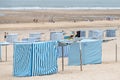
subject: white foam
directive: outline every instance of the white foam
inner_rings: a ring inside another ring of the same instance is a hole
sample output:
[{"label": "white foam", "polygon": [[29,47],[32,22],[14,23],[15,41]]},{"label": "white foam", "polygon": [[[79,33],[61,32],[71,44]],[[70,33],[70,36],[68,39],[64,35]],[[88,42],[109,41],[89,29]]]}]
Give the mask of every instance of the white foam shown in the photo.
[{"label": "white foam", "polygon": [[31,10],[35,9],[33,10],[37,9],[35,10],[40,9],[44,10],[47,9],[59,9],[57,10],[62,9],[69,10],[74,9],[72,10],[82,9],[80,10],[84,9],[82,10],[87,9],[91,9],[100,10],[113,9],[120,9],[120,7],[60,7],[56,8],[52,7],[11,7],[7,8],[0,8],[0,10]]}]

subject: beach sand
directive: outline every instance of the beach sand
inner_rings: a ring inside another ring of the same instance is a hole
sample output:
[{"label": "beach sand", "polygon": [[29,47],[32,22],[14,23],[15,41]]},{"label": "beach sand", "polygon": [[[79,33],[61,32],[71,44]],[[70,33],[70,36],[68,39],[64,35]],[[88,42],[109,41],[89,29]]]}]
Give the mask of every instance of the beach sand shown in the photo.
[{"label": "beach sand", "polygon": [[52,9],[52,10],[47,9],[43,10],[45,9],[41,10],[0,10],[0,23],[4,24],[5,23],[28,23],[35,22],[32,20],[36,19],[38,20],[37,23],[52,22],[70,21],[71,22],[84,21],[88,21],[103,20],[107,19],[109,17],[112,19],[114,19],[119,20],[120,18],[120,14],[119,16],[120,10],[116,9],[114,10],[108,9],[104,10],[100,9],[99,10],[95,9],[91,10],[92,9],[82,10],[58,10],[60,9],[56,10]]},{"label": "beach sand", "polygon": [[[48,22],[42,22],[36,23],[27,21],[30,23],[17,23],[13,21],[15,20],[10,20],[14,22],[12,23],[8,21],[8,23],[0,24],[0,41],[4,41],[3,36],[4,36],[4,32],[13,33],[18,33],[19,37],[17,38],[20,40],[29,36],[29,33],[35,32],[39,32],[44,33],[42,36],[42,41],[45,41],[50,39],[50,35],[49,35],[51,31],[60,31],[64,30],[69,36],[71,33],[71,31],[82,30],[86,30],[99,29],[103,30],[110,29],[117,29],[117,35],[116,40],[110,41],[111,42],[106,42],[102,44],[102,64],[84,65],[83,67],[83,71],[80,71],[80,66],[68,66],[68,58],[65,58],[65,70],[63,71],[62,72],[61,65],[62,62],[60,57],[58,60],[58,72],[57,74],[41,76],[25,77],[14,77],[13,74],[13,46],[11,45],[8,46],[8,60],[6,63],[5,58],[5,48],[3,45],[2,50],[2,61],[4,62],[0,62],[0,80],[119,80],[120,78],[120,54],[119,56],[120,50],[120,32],[119,25],[120,27],[120,22],[119,20],[115,20],[109,21],[104,20],[88,21],[80,21],[73,23],[75,22],[69,21],[59,21],[54,23]],[[105,13],[104,9],[102,12],[93,11],[97,14],[102,15],[106,13],[106,15],[114,14],[119,17],[119,13],[115,12],[109,11],[109,13],[106,11]],[[118,52],[118,62],[115,62],[115,45],[117,42]],[[80,12],[76,10],[72,12],[76,14],[87,15],[87,14],[89,15],[90,13]],[[11,11],[11,14],[20,14],[19,11]],[[63,11],[54,11],[56,10],[52,11],[59,14],[66,15],[61,13],[63,13]],[[10,13],[10,11],[0,11],[3,13]],[[68,16],[67,13],[71,14],[73,13],[69,13],[70,11],[69,12],[65,12],[67,17]],[[91,13],[92,15],[92,11],[90,9]],[[49,10],[48,13],[50,13]],[[36,9],[35,12],[36,14]],[[20,20],[22,21],[21,18]],[[117,11],[119,12],[119,10]],[[5,19],[4,17],[3,19]],[[15,15],[14,16],[15,18]]]}]

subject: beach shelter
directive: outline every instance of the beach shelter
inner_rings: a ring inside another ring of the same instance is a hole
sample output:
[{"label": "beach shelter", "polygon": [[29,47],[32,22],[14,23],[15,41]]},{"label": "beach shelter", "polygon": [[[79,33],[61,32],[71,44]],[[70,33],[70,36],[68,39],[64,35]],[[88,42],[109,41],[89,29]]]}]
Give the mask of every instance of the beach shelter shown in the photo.
[{"label": "beach shelter", "polygon": [[4,48],[5,52],[6,60],[7,62],[7,46],[11,43],[7,42],[0,42],[0,61],[2,61],[2,55],[1,57],[2,53],[1,47],[4,46],[5,46],[5,50]]},{"label": "beach shelter", "polygon": [[8,34],[6,38],[6,41],[12,43],[18,41],[18,34]]},{"label": "beach shelter", "polygon": [[[64,36],[63,37],[63,32],[50,32],[50,40],[54,40],[58,41],[63,40]],[[64,57],[67,57],[69,52],[69,46],[64,46],[63,50],[64,52]],[[60,46],[58,46],[58,57],[62,57],[62,47]]]},{"label": "beach shelter", "polygon": [[2,61],[1,52],[1,44],[0,47],[0,61]]},{"label": "beach shelter", "polygon": [[82,64],[100,64],[102,61],[102,41],[101,40],[89,39],[83,39],[83,40],[77,43],[73,43],[70,47],[70,52],[68,56],[68,65],[80,65],[80,51],[82,55]]},{"label": "beach shelter", "polygon": [[[70,46],[68,44],[67,46],[63,46],[64,57],[68,57],[69,52],[70,50]],[[58,57],[62,57],[62,47],[60,45],[58,48]]]},{"label": "beach shelter", "polygon": [[23,38],[22,41],[25,42],[39,42],[40,40],[39,39],[34,37],[29,37],[31,38]]},{"label": "beach shelter", "polygon": [[14,76],[34,76],[47,75],[54,74],[58,72],[57,57],[57,48],[58,44],[57,41],[49,41],[47,42],[40,42],[26,43],[20,42],[14,43],[14,52],[13,67],[13,72]]},{"label": "beach shelter", "polygon": [[63,38],[63,32],[50,32],[50,40],[62,40]]},{"label": "beach shelter", "polygon": [[31,33],[30,32],[29,37],[32,37],[40,39],[41,37],[41,33]]},{"label": "beach shelter", "polygon": [[88,38],[98,39],[102,39],[103,37],[103,31],[101,30],[90,30],[89,29]]},{"label": "beach shelter", "polygon": [[30,33],[29,35],[29,39],[33,40],[34,38],[36,41],[40,41],[41,37],[41,33]]},{"label": "beach shelter", "polygon": [[41,38],[41,33],[30,33],[29,36],[29,38],[23,38],[22,41],[25,42],[39,42]]},{"label": "beach shelter", "polygon": [[31,76],[32,74],[32,70],[31,72],[32,68],[32,43],[14,43],[14,49],[13,64],[13,75],[16,76]]},{"label": "beach shelter", "polygon": [[82,30],[78,31],[77,30],[75,37],[85,38],[86,36],[86,31]]},{"label": "beach shelter", "polygon": [[57,73],[58,72],[57,57],[58,57],[57,54],[57,47],[58,45],[57,41],[49,41],[45,42],[39,42],[33,43],[33,59],[32,66],[33,64],[32,69],[32,76],[46,75],[53,74]]},{"label": "beach shelter", "polygon": [[81,38],[85,38],[86,36],[86,31],[81,30],[80,32],[80,36]]},{"label": "beach shelter", "polygon": [[106,31],[106,37],[116,37],[116,29],[109,29],[107,30]]}]

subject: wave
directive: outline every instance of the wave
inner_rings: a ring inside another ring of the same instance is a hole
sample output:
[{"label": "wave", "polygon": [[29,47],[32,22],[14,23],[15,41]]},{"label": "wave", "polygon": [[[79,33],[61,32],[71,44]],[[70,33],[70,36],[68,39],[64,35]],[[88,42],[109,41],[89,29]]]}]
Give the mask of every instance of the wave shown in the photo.
[{"label": "wave", "polygon": [[76,10],[81,9],[79,10],[84,9],[82,10],[87,9],[93,9],[98,10],[102,10],[106,9],[104,10],[109,9],[120,9],[120,7],[63,7],[59,8],[49,7],[10,7],[8,8],[0,8],[0,10],[33,10],[37,9],[35,10],[40,9],[44,10],[49,9],[60,9],[71,10],[72,9],[73,10],[78,9]]}]

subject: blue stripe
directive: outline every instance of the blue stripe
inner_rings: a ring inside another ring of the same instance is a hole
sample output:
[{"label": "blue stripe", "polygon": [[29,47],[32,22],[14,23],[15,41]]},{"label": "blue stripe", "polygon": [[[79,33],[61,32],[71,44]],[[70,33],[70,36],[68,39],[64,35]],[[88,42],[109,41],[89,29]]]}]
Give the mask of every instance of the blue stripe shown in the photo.
[{"label": "blue stripe", "polygon": [[115,37],[116,35],[116,30],[114,29],[112,30],[106,30],[106,37]]},{"label": "blue stripe", "polygon": [[14,76],[31,76],[31,56],[32,52],[31,54],[32,50],[32,45],[30,44],[23,44],[15,43],[14,46],[14,53],[13,60],[14,58],[13,62],[14,72]]},{"label": "blue stripe", "polygon": [[56,49],[57,42],[43,42],[45,43],[41,42],[37,42],[39,43],[33,43],[33,49],[34,47],[33,54],[34,52],[33,56],[37,58],[33,58],[33,70],[32,68],[33,71],[32,76],[42,75],[46,75],[56,73],[58,69],[57,68],[57,52],[56,54],[57,50],[56,52],[57,47]]},{"label": "blue stripe", "polygon": [[0,62],[2,60],[1,53],[1,44],[0,47]]},{"label": "blue stripe", "polygon": [[[64,56],[64,57],[68,57],[68,55],[70,52],[70,46],[68,44],[67,46],[63,46]],[[62,57],[62,47],[60,45],[58,48],[58,57]]]},{"label": "blue stripe", "polygon": [[82,64],[97,64],[102,62],[102,41],[100,40],[94,40],[90,39],[92,40],[86,39],[88,40],[83,40],[79,43],[75,43],[70,46],[71,47],[69,56],[68,57],[68,64],[71,65],[80,65],[80,49],[81,47],[82,57]]},{"label": "blue stripe", "polygon": [[15,43],[14,46],[14,57],[13,64],[14,76],[32,76],[45,75],[52,74],[58,72],[57,59],[57,47],[58,43],[55,41],[56,42],[52,41],[54,42],[50,41],[52,42],[39,42],[31,44],[29,43]]}]

